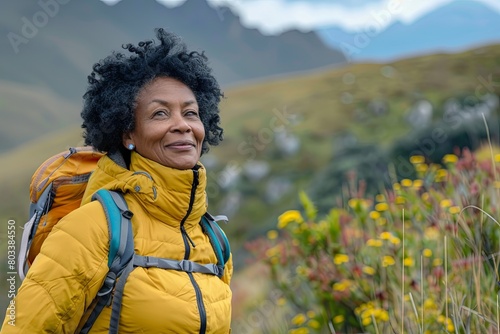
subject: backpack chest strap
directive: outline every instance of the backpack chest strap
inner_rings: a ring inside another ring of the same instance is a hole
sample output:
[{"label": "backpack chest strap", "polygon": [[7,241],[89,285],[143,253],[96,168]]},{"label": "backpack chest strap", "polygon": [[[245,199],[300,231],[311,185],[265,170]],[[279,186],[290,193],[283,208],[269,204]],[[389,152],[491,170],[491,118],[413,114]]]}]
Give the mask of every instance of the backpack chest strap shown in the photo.
[{"label": "backpack chest strap", "polygon": [[214,275],[220,277],[223,275],[223,268],[215,264],[201,264],[193,261],[187,260],[175,260],[155,257],[149,256],[143,256],[134,254],[133,264],[137,267],[149,268],[154,267],[164,269],[168,269],[189,272],[189,273],[194,272]]}]

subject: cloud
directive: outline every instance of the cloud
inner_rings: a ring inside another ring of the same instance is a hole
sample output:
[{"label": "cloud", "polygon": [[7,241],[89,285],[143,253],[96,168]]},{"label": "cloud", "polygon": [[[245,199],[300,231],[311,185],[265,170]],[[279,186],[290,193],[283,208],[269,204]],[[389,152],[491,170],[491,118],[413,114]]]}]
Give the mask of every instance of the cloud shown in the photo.
[{"label": "cloud", "polygon": [[[245,26],[258,29],[264,34],[270,35],[277,34],[290,29],[296,29],[308,31],[323,27],[336,26],[350,32],[360,31],[366,29],[373,29],[382,30],[392,23],[399,21],[406,24],[410,24],[425,14],[454,1],[479,1],[500,13],[500,1],[496,0],[372,0],[353,0],[349,2],[344,2],[301,0],[207,0],[211,6],[219,6],[224,5],[231,8],[238,15]],[[181,4],[186,0],[156,0],[169,7],[174,7]],[[102,0],[100,1],[116,3],[121,0]]]}]

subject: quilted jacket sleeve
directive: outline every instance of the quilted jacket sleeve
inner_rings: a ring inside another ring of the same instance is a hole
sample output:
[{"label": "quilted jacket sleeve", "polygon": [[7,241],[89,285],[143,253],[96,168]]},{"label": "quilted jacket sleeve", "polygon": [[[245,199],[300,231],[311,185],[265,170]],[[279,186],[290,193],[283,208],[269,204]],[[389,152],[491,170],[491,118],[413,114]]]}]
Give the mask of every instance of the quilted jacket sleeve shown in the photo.
[{"label": "quilted jacket sleeve", "polygon": [[17,333],[74,333],[85,310],[90,304],[99,289],[108,270],[107,264],[109,239],[106,219],[99,202],[93,202],[84,206],[68,215],[57,224],[42,246],[41,251],[34,262],[21,286],[15,299],[15,327],[8,323],[10,317],[6,317],[0,334]]},{"label": "quilted jacket sleeve", "polygon": [[227,262],[224,269],[224,276],[223,274],[222,279],[226,284],[230,285],[233,273],[233,259],[232,254],[231,254],[228,261]]}]

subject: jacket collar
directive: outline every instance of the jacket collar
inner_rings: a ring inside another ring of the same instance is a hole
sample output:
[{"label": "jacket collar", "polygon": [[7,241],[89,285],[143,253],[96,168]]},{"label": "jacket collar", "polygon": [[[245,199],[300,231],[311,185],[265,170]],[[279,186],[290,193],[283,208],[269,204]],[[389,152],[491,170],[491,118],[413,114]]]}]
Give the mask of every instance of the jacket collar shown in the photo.
[{"label": "jacket collar", "polygon": [[105,154],[99,161],[97,167],[89,181],[82,205],[90,201],[92,194],[100,188],[119,191],[125,194],[129,194],[134,197],[145,212],[158,220],[177,226],[188,212],[192,195],[195,195],[189,217],[185,222],[186,227],[193,224],[198,224],[201,217],[206,211],[206,172],[204,167],[200,162],[193,169],[181,170],[167,167],[143,157],[136,152],[132,152],[129,170],[120,166]]}]

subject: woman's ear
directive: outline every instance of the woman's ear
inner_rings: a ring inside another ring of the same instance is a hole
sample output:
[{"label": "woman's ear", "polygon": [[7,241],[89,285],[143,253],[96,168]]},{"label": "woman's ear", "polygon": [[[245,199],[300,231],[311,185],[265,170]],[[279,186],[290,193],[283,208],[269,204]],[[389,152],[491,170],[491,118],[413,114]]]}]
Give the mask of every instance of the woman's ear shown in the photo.
[{"label": "woman's ear", "polygon": [[135,148],[135,144],[134,143],[131,135],[128,131],[124,133],[122,137],[122,142],[125,148],[129,150],[133,150]]}]

